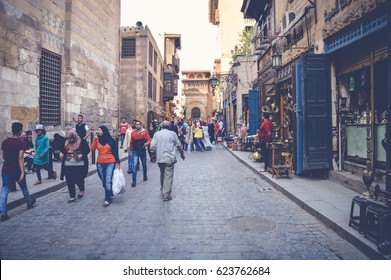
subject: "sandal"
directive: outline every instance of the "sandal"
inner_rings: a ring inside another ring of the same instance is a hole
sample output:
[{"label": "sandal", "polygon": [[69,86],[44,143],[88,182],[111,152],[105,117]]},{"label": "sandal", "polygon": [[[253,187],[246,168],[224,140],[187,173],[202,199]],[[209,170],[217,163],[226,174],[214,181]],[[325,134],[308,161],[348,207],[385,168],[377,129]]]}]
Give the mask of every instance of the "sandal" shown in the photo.
[{"label": "sandal", "polygon": [[78,193],[78,198],[82,198],[84,194],[84,191]]}]

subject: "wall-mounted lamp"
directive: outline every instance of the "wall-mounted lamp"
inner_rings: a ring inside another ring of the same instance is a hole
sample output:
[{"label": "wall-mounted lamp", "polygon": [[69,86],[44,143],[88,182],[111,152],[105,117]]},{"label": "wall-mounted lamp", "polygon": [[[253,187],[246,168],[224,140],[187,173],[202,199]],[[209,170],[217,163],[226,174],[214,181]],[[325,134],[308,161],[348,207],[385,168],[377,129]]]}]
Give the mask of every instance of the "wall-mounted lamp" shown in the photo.
[{"label": "wall-mounted lamp", "polygon": [[276,52],[274,52],[272,56],[272,67],[276,69],[278,69],[282,67],[282,55],[280,53]]},{"label": "wall-mounted lamp", "polygon": [[211,77],[209,81],[211,88],[212,86],[212,95],[215,96],[215,88],[217,85],[219,81],[214,75],[212,78]]},{"label": "wall-mounted lamp", "polygon": [[214,75],[212,78],[210,78],[209,82],[211,87],[214,89],[217,85],[219,81]]}]

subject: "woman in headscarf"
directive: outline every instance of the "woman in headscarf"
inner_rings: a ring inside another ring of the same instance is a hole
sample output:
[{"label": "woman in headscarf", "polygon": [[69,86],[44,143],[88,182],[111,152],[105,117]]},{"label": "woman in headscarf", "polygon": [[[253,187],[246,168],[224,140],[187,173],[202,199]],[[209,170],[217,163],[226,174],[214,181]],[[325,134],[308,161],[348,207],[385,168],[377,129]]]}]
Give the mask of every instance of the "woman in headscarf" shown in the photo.
[{"label": "woman in headscarf", "polygon": [[88,171],[88,155],[90,151],[88,144],[85,139],[80,138],[76,130],[72,128],[66,132],[66,140],[64,144],[60,149],[60,153],[59,156],[62,161],[61,174],[60,178],[62,181],[65,175],[68,187],[70,198],[67,202],[71,203],[75,201],[76,191],[76,184],[79,190],[78,198],[82,198],[84,194],[85,188],[85,183],[84,179],[86,178]]},{"label": "woman in headscarf", "polygon": [[105,190],[105,199],[103,205],[105,207],[109,206],[111,201],[112,195],[112,180],[114,172],[114,168],[120,168],[120,162],[118,154],[118,149],[115,141],[111,136],[109,132],[107,127],[103,125],[99,127],[91,145],[91,150],[93,153],[96,149],[98,150],[97,165],[97,171],[102,183]]},{"label": "woman in headscarf", "polygon": [[33,170],[33,161],[35,152],[34,150],[34,146],[32,138],[32,131],[30,130],[25,131],[27,132],[22,132],[21,136],[20,138],[24,141],[26,145],[26,149],[24,153],[25,167],[25,172],[26,174],[30,174]]}]

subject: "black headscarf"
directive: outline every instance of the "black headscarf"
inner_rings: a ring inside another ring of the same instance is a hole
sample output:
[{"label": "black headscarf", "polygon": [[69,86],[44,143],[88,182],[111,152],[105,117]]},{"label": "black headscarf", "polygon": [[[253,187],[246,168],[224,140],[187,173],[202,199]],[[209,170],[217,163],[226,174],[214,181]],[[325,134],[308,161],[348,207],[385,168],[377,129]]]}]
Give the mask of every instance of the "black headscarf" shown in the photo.
[{"label": "black headscarf", "polygon": [[98,136],[98,140],[101,145],[103,146],[107,144],[109,144],[111,148],[111,150],[115,158],[117,163],[119,163],[120,162],[118,154],[118,149],[116,143],[116,142],[112,136],[111,136],[107,127],[103,125],[98,127],[103,131],[103,133],[102,136]]}]

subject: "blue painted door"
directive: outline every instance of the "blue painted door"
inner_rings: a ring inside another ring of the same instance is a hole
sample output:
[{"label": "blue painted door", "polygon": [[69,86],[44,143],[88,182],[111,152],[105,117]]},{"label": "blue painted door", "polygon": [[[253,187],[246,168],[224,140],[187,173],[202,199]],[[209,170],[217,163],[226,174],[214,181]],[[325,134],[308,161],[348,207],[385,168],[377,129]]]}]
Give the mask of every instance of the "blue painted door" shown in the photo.
[{"label": "blue painted door", "polygon": [[323,169],[329,169],[331,165],[332,150],[331,143],[331,135],[332,131],[331,122],[331,101],[330,78],[330,70],[329,63],[325,55],[306,54],[301,56],[300,60],[296,68],[297,78],[296,76],[297,116],[297,174],[302,174],[307,171]]},{"label": "blue painted door", "polygon": [[255,135],[258,128],[259,112],[259,91],[257,90],[249,90],[249,127],[248,134],[251,135]]}]

